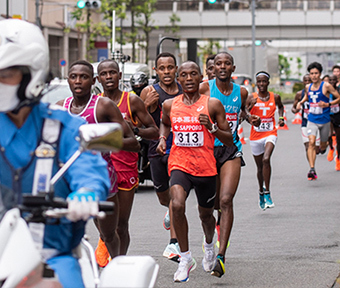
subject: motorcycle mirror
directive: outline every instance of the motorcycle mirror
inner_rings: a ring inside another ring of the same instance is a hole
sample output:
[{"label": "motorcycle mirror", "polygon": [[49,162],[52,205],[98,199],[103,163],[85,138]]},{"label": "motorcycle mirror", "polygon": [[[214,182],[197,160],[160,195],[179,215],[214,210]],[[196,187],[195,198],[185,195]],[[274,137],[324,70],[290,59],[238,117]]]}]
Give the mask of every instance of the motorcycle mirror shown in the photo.
[{"label": "motorcycle mirror", "polygon": [[80,140],[80,145],[83,150],[94,150],[102,152],[114,151],[115,152],[120,150],[123,146],[123,133],[121,125],[117,123],[102,123],[98,124],[87,124],[80,126],[79,130]]},{"label": "motorcycle mirror", "polygon": [[95,150],[103,152],[112,151],[118,151],[122,148],[123,144],[123,133],[121,125],[117,123],[100,123],[98,124],[86,124],[79,127],[80,143],[80,147],[63,166],[53,177],[50,182],[50,186],[52,190],[55,184],[63,175],[67,170],[80,155],[83,151],[88,150]]}]

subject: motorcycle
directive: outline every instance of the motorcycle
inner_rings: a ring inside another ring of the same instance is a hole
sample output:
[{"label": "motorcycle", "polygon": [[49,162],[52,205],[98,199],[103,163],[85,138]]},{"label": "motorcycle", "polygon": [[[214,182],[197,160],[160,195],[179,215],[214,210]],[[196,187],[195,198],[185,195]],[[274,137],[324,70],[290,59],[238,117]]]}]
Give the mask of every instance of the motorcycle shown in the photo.
[{"label": "motorcycle", "polygon": [[[49,270],[41,261],[41,256],[28,226],[29,223],[44,223],[47,218],[58,218],[65,217],[68,212],[66,200],[53,196],[53,186],[62,176],[84,150],[95,150],[103,152],[118,150],[122,145],[122,131],[119,124],[111,123],[104,123],[100,124],[88,124],[80,127],[80,147],[74,154],[53,177],[50,182],[50,191],[41,193],[37,195],[23,195],[22,204],[16,205],[14,197],[9,200],[9,194],[5,187],[0,187],[0,193],[4,195],[0,199],[0,209],[0,213],[3,217],[0,223],[0,288],[21,288],[42,287],[61,288],[61,285],[55,277],[53,271]],[[86,288],[115,287],[154,287],[158,274],[159,266],[151,256],[120,256],[113,259],[100,273],[95,258],[94,250],[91,245],[84,237],[79,245],[73,252],[77,257],[81,267],[84,284]],[[99,205],[99,210],[97,217],[105,217],[105,213],[112,213],[114,208],[112,202],[101,201]]]}]

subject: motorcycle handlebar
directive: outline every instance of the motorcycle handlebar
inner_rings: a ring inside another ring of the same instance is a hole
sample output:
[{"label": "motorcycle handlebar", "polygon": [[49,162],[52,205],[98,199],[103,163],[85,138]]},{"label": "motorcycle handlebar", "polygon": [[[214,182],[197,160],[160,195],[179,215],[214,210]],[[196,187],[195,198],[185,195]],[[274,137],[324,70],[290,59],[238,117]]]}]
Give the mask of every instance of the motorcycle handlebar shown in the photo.
[{"label": "motorcycle handlebar", "polygon": [[[23,195],[23,200],[22,205],[27,208],[41,208],[46,207],[46,209],[51,207],[54,208],[66,208],[68,207],[68,203],[65,199],[57,197],[56,197],[49,199],[49,194],[44,194],[46,195]],[[99,211],[105,212],[108,213],[112,213],[114,210],[114,204],[113,202],[105,201],[100,201],[98,207],[99,205]]]}]

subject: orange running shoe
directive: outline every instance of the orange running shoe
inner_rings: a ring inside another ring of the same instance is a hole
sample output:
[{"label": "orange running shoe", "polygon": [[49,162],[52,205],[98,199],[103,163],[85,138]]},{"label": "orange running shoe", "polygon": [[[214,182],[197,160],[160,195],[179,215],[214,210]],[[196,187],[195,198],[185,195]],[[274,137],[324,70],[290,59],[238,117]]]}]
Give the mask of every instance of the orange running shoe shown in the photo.
[{"label": "orange running shoe", "polygon": [[340,160],[337,156],[335,159],[336,164],[335,169],[336,171],[340,171]]},{"label": "orange running shoe", "polygon": [[95,256],[97,263],[100,267],[104,267],[109,263],[109,259],[110,255],[108,251],[104,241],[103,242],[101,238],[100,237],[97,246],[97,247],[95,250]]},{"label": "orange running shoe", "polygon": [[327,160],[330,162],[333,161],[334,157],[334,147],[332,150],[330,147],[329,152],[327,156]]}]

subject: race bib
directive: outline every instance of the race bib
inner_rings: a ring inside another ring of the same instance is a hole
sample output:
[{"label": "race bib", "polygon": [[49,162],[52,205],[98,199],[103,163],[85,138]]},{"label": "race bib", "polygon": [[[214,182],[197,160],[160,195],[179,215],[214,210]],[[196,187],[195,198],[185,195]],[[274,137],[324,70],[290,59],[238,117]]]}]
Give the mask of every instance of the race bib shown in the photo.
[{"label": "race bib", "polygon": [[203,146],[204,142],[204,136],[203,131],[199,131],[197,132],[174,132],[175,139],[174,140],[175,145],[181,147],[198,147]]},{"label": "race bib", "polygon": [[318,105],[318,103],[310,103],[310,106],[309,113],[316,114],[322,114],[323,112],[323,108]]},{"label": "race bib", "polygon": [[228,120],[230,128],[233,134],[236,131],[237,127],[237,114],[233,113],[234,114],[228,113],[226,113],[226,119]]},{"label": "race bib", "polygon": [[340,111],[340,107],[337,103],[336,105],[331,105],[330,112],[335,114],[339,112]]},{"label": "race bib", "polygon": [[260,123],[259,127],[253,126],[255,130],[255,131],[260,132],[265,132],[272,131],[274,127],[273,119],[271,118],[262,118],[261,121],[261,125]]}]

